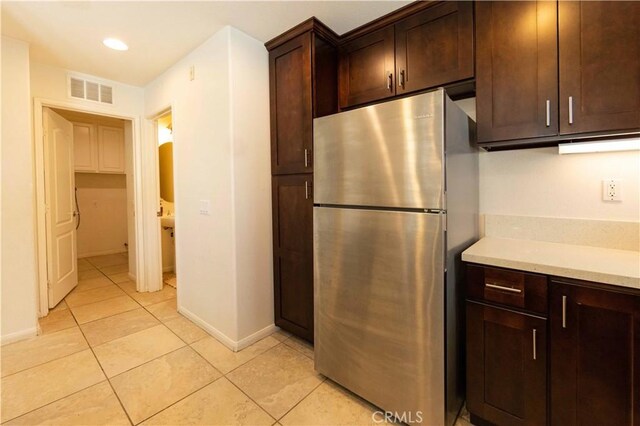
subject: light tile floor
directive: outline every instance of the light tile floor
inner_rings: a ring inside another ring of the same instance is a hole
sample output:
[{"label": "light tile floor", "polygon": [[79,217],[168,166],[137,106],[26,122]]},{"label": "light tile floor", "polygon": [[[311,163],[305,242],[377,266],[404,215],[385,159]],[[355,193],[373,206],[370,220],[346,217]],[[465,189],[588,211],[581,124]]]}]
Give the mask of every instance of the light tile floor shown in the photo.
[{"label": "light tile floor", "polygon": [[[110,255],[78,260],[81,277],[79,284],[48,316],[40,320],[42,334],[34,338],[1,347],[1,407],[0,420],[3,424],[108,425],[176,425],[180,424],[217,425],[245,424],[250,425],[358,425],[373,424],[372,415],[377,408],[316,373],[313,368],[313,347],[281,330],[238,352],[234,353],[176,311],[175,289],[168,287],[157,293],[136,293],[134,284],[127,277],[127,261],[125,255]],[[455,426],[471,425],[461,417]]]}]

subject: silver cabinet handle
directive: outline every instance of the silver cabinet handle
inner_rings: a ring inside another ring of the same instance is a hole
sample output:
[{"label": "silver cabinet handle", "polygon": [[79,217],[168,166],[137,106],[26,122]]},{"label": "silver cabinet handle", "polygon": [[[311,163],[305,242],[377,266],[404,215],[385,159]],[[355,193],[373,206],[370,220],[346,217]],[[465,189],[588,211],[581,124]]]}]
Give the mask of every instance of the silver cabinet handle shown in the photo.
[{"label": "silver cabinet handle", "polygon": [[573,97],[571,96],[569,96],[568,101],[568,109],[569,107],[568,114],[568,120],[570,125],[574,124],[573,123]]},{"label": "silver cabinet handle", "polygon": [[309,167],[308,164],[309,160],[308,162],[309,153],[308,152],[309,150],[305,148],[304,151],[304,168]]},{"label": "silver cabinet handle", "polygon": [[309,182],[307,181],[305,181],[305,199],[309,199]]},{"label": "silver cabinet handle", "polygon": [[399,73],[399,79],[398,86],[402,88],[404,88],[405,82],[405,70],[401,70]]},{"label": "silver cabinet handle", "polygon": [[536,335],[537,331],[534,327],[532,334],[533,346],[533,360],[536,360],[537,358],[537,348]]},{"label": "silver cabinet handle", "polygon": [[566,310],[567,300],[567,296],[562,296],[562,328],[566,328]]},{"label": "silver cabinet handle", "polygon": [[392,80],[393,76],[391,72],[389,72],[388,75],[387,88],[388,90],[392,90]]},{"label": "silver cabinet handle", "polygon": [[518,294],[522,292],[522,290],[517,288],[507,287],[491,283],[485,283],[485,287],[488,287],[494,289],[506,291],[515,293],[519,293]]},{"label": "silver cabinet handle", "polygon": [[550,100],[547,99],[546,102],[546,127],[550,127]]}]

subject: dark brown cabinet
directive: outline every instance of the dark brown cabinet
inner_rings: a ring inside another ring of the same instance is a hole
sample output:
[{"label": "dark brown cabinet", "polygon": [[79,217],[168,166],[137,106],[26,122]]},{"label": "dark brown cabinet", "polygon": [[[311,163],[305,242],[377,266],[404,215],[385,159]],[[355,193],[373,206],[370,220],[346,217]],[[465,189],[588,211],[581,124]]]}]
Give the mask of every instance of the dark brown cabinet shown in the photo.
[{"label": "dark brown cabinet", "polygon": [[312,149],[312,105],[311,66],[311,33],[305,33],[285,43],[271,51],[269,55],[270,77],[271,123],[272,173],[278,174],[310,172],[309,154]]},{"label": "dark brown cabinet", "polygon": [[640,129],[640,2],[634,1],[559,1],[558,6],[559,23],[560,79],[560,133],[567,134],[632,129]]},{"label": "dark brown cabinet", "polygon": [[546,319],[469,301],[467,305],[467,385],[469,389],[467,396],[467,407],[474,417],[478,416],[482,419],[498,425],[545,425],[547,415],[546,392],[547,386]]},{"label": "dark brown cabinet", "polygon": [[477,424],[483,421],[499,425],[543,425],[547,421],[547,276],[491,267],[467,265],[467,407]]},{"label": "dark brown cabinet", "polygon": [[442,86],[462,80],[473,78],[473,3],[463,1],[453,2],[418,3],[411,6],[417,11],[397,21],[388,20],[388,24],[384,27],[361,34],[363,30],[359,30],[357,38],[348,35],[340,47],[339,70],[339,99],[341,109],[385,99],[402,94]]},{"label": "dark brown cabinet", "polygon": [[486,2],[476,2],[476,79],[477,131],[479,144],[486,146],[538,145],[593,136],[640,130],[640,1],[500,1]]},{"label": "dark brown cabinet", "polygon": [[639,425],[640,419],[640,297],[619,290],[611,291],[592,287],[589,283],[583,283],[554,279],[551,283],[550,316],[551,400],[551,424],[564,426],[579,425]]},{"label": "dark brown cabinet", "polygon": [[313,342],[313,201],[312,194],[313,172],[313,118],[337,112],[337,35],[316,19],[311,18],[265,44],[269,52],[271,130],[272,202],[274,261],[275,324],[288,331]]},{"label": "dark brown cabinet", "polygon": [[476,3],[476,77],[477,129],[478,143],[558,135],[557,27],[556,1],[484,1]]},{"label": "dark brown cabinet", "polygon": [[469,1],[449,1],[429,8],[397,23],[395,28],[396,90],[397,94],[412,92],[472,78],[474,74],[473,37],[473,3]]},{"label": "dark brown cabinet", "polygon": [[340,107],[346,107],[387,98],[395,95],[393,74],[395,66],[394,57],[394,30],[393,25],[360,37],[341,46],[339,61],[339,91]]},{"label": "dark brown cabinet", "polygon": [[272,195],[273,206],[275,297],[275,324],[309,340],[313,340],[313,219],[312,174],[302,174],[300,175],[291,175],[273,176]]},{"label": "dark brown cabinet", "polygon": [[313,147],[313,118],[337,112],[337,50],[331,39],[332,33],[314,18],[305,22],[295,29],[294,35],[287,33],[267,43],[269,51],[271,134],[271,152],[272,174],[312,173],[313,169],[312,155]]}]

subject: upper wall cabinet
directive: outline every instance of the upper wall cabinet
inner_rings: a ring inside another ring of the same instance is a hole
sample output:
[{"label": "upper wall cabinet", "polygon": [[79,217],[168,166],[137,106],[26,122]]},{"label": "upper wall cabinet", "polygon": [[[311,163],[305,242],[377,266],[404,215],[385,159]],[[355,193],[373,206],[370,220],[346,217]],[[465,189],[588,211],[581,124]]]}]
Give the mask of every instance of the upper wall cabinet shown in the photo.
[{"label": "upper wall cabinet", "polygon": [[339,71],[339,87],[340,107],[346,107],[387,98],[395,95],[395,91],[393,75],[395,66],[394,49],[394,26],[390,26],[365,35],[343,45],[340,50]]},{"label": "upper wall cabinet", "polygon": [[340,48],[339,71],[339,92],[340,108],[346,108],[370,102],[382,100],[393,96],[446,85],[463,80],[473,78],[473,8],[471,2],[457,2],[418,3],[411,7],[422,8],[420,12],[412,13],[397,22],[390,20],[387,26],[359,35],[363,31],[359,29],[355,36],[348,35]]},{"label": "upper wall cabinet", "polygon": [[472,78],[474,74],[473,47],[473,3],[466,1],[455,2],[451,1],[434,6],[401,21],[395,25],[396,93],[411,92]]},{"label": "upper wall cabinet", "polygon": [[627,1],[537,2],[504,1],[486,2],[476,2],[476,78],[478,142],[487,146],[506,146],[548,143],[560,140],[583,138],[600,134],[640,130],[640,16],[640,2]]},{"label": "upper wall cabinet", "polygon": [[94,124],[82,123],[77,123],[73,122],[73,136],[74,156],[75,172],[96,172],[98,169],[98,154],[96,138],[96,127]]},{"label": "upper wall cabinet", "polygon": [[640,2],[636,1],[559,1],[558,6],[559,21],[560,83],[560,133],[567,134],[640,128]]},{"label": "upper wall cabinet", "polygon": [[98,126],[98,159],[99,171],[105,173],[125,173],[124,142],[124,134],[123,129],[105,126]]},{"label": "upper wall cabinet", "polygon": [[332,113],[337,111],[336,74],[337,60],[335,47],[322,35],[325,31],[319,22],[312,18],[294,29],[294,34],[287,33],[267,43],[269,54],[270,82],[271,146],[272,174],[312,173],[312,164],[313,137],[312,118]]},{"label": "upper wall cabinet", "polygon": [[484,1],[476,3],[476,96],[477,132],[478,142],[531,138],[558,134],[557,101],[557,19],[556,2]]},{"label": "upper wall cabinet", "polygon": [[124,130],[119,127],[106,126],[79,122],[73,122],[74,148],[74,168],[76,172],[102,173],[113,173],[122,174],[126,172],[125,165],[125,155]]}]

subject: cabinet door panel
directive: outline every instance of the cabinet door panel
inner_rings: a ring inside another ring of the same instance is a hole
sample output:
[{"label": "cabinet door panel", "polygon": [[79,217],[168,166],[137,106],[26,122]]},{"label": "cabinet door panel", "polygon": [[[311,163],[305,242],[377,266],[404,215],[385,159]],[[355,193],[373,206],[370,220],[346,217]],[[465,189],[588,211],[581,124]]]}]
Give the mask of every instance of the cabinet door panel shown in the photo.
[{"label": "cabinet door panel", "polygon": [[[560,95],[560,129],[562,134],[615,130],[636,129],[640,127],[640,1],[585,1],[581,2],[561,1],[559,7]],[[569,97],[572,98],[572,117],[569,116]]]},{"label": "cabinet door panel", "polygon": [[414,15],[396,24],[395,29],[397,81],[397,93],[404,93],[442,85],[473,77],[473,6],[472,2],[445,2]]},{"label": "cabinet door panel", "polygon": [[486,2],[476,2],[476,34],[477,62],[476,77],[478,142],[487,142],[557,135],[558,131],[557,106],[557,19],[556,2],[542,1],[504,1]]},{"label": "cabinet door panel", "polygon": [[313,341],[313,217],[312,174],[296,175],[274,176],[272,185],[273,195],[274,261],[275,283],[275,310],[276,324],[284,329],[308,340]]},{"label": "cabinet door panel", "polygon": [[[271,142],[272,174],[278,174],[303,173],[312,171],[309,152],[312,148],[312,136],[311,33],[305,33],[276,48],[269,52],[271,116]],[[305,148],[308,152],[305,162]]]},{"label": "cabinet door panel", "polygon": [[79,123],[73,123],[74,167],[75,171],[86,172],[97,172],[98,168],[97,159],[98,155],[97,150],[97,143],[95,131],[95,126],[91,124]]},{"label": "cabinet door panel", "polygon": [[504,425],[540,425],[546,423],[546,323],[544,319],[467,301],[467,407],[472,414],[492,423]]},{"label": "cabinet door panel", "polygon": [[339,99],[341,107],[347,107],[390,97],[395,95],[394,78],[393,74],[395,66],[394,51],[394,26],[389,26],[346,43],[340,48],[339,63]]},{"label": "cabinet door panel", "polygon": [[124,146],[124,134],[123,129],[103,126],[98,126],[98,163],[100,172],[111,173],[125,173]]},{"label": "cabinet door panel", "polygon": [[601,290],[553,282],[551,304],[551,424],[556,425],[602,424],[633,425],[633,412],[640,404],[640,396],[634,394],[633,371],[640,368],[638,349],[638,329],[640,325],[640,297]]}]

